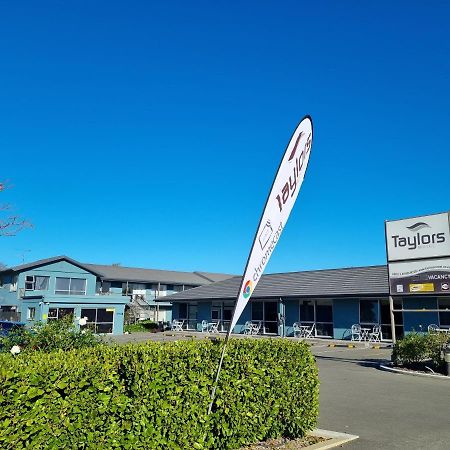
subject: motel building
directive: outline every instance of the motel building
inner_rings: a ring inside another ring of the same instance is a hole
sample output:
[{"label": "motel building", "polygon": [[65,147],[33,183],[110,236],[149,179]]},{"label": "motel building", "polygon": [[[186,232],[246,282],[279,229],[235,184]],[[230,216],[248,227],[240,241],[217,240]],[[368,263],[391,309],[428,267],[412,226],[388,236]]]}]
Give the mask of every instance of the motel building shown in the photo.
[{"label": "motel building", "polygon": [[[448,212],[426,216],[386,222],[386,232],[388,264],[384,265],[270,274],[263,274],[232,333],[244,333],[245,324],[249,322],[260,324],[259,334],[268,335],[294,336],[294,323],[314,327],[313,337],[350,340],[352,325],[359,324],[362,328],[371,329],[375,326],[381,326],[382,340],[391,340],[393,329],[397,339],[412,331],[427,332],[430,324],[442,329],[450,327],[450,229]],[[218,323],[218,332],[227,332],[232,316],[235,302],[241,283],[241,276],[225,280],[172,295],[166,299],[172,302],[172,317],[182,323],[184,330],[202,331],[202,322]]]},{"label": "motel building", "polygon": [[20,322],[29,327],[36,323],[57,320],[69,315],[75,318],[87,318],[87,326],[99,334],[122,334],[126,317],[133,321],[146,319],[162,323],[171,321],[171,304],[164,300],[167,295],[208,284],[228,278],[232,275],[203,272],[185,272],[127,267],[118,264],[108,265],[82,263],[66,256],[57,256],[7,268],[0,272],[0,328],[8,329],[14,323]]}]

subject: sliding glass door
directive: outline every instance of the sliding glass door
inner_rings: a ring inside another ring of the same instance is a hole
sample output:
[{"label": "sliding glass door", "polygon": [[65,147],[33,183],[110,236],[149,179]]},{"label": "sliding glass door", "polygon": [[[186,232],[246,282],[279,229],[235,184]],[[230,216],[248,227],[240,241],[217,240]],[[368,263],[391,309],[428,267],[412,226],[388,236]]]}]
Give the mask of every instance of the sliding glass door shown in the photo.
[{"label": "sliding glass door", "polygon": [[[382,336],[382,340],[391,340],[392,336],[390,315],[389,300],[385,299],[377,300],[379,299],[360,299],[360,318],[359,323],[364,328],[373,329],[374,326],[381,326]],[[396,329],[396,337],[399,338],[403,337],[404,333],[403,322],[403,314],[400,312],[395,312],[394,314]],[[394,309],[402,309],[402,299],[394,299]]]},{"label": "sliding glass door", "polygon": [[300,300],[300,315],[299,320],[302,325],[312,326],[315,323],[315,329],[314,336],[321,337],[333,337],[333,310],[332,299],[320,299],[318,300]]},{"label": "sliding glass door", "polygon": [[253,322],[262,322],[261,334],[278,334],[278,302],[268,301],[255,301],[251,303],[252,314],[251,317]]}]

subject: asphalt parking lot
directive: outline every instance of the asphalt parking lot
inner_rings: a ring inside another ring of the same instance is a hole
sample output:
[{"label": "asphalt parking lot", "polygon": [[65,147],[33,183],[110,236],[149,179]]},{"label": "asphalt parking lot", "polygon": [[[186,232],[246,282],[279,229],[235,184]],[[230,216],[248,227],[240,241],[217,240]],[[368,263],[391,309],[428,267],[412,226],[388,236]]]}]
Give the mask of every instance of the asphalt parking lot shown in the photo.
[{"label": "asphalt parking lot", "polygon": [[450,380],[431,379],[387,372],[378,369],[379,362],[390,359],[390,349],[342,348],[338,347],[332,348],[321,344],[311,347],[316,356],[321,384],[320,391],[320,409],[319,428],[359,435],[359,439],[345,446],[350,449],[450,449]]}]

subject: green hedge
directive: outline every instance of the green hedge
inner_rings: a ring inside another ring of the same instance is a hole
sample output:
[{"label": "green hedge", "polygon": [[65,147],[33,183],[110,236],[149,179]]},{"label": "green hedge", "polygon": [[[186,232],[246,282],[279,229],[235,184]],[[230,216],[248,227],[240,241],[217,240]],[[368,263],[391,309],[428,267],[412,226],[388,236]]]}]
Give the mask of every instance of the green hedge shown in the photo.
[{"label": "green hedge", "polygon": [[402,339],[397,341],[393,348],[392,359],[394,364],[414,368],[419,368],[427,364],[433,366],[433,368],[439,371],[443,371],[444,362],[442,350],[445,344],[450,343],[450,336],[438,333],[425,333],[427,334],[413,332],[408,334]]},{"label": "green hedge", "polygon": [[210,391],[223,343],[205,341],[195,342],[156,343],[109,347],[103,346],[64,352],[21,354],[15,357],[7,354],[0,355],[0,449],[115,449],[236,449],[247,443],[279,436],[298,437],[315,427],[318,413],[318,379],[315,361],[306,344],[277,339],[240,339],[230,341],[217,393],[216,405],[211,416],[207,415]]},{"label": "green hedge", "polygon": [[152,321],[146,320],[142,320],[144,321],[139,321],[135,323],[130,324],[126,324],[124,327],[124,331],[127,332],[131,333],[138,332],[155,332],[159,331],[160,328],[158,323]]}]

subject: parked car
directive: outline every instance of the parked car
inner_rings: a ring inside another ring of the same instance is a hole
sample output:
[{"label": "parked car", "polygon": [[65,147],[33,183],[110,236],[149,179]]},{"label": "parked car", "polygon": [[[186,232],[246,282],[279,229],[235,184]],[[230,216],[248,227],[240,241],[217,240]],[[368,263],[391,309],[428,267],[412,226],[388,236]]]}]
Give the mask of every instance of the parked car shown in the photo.
[{"label": "parked car", "polygon": [[23,328],[26,324],[22,322],[8,321],[0,321],[0,336],[4,336],[6,335],[12,330],[19,328]]}]

